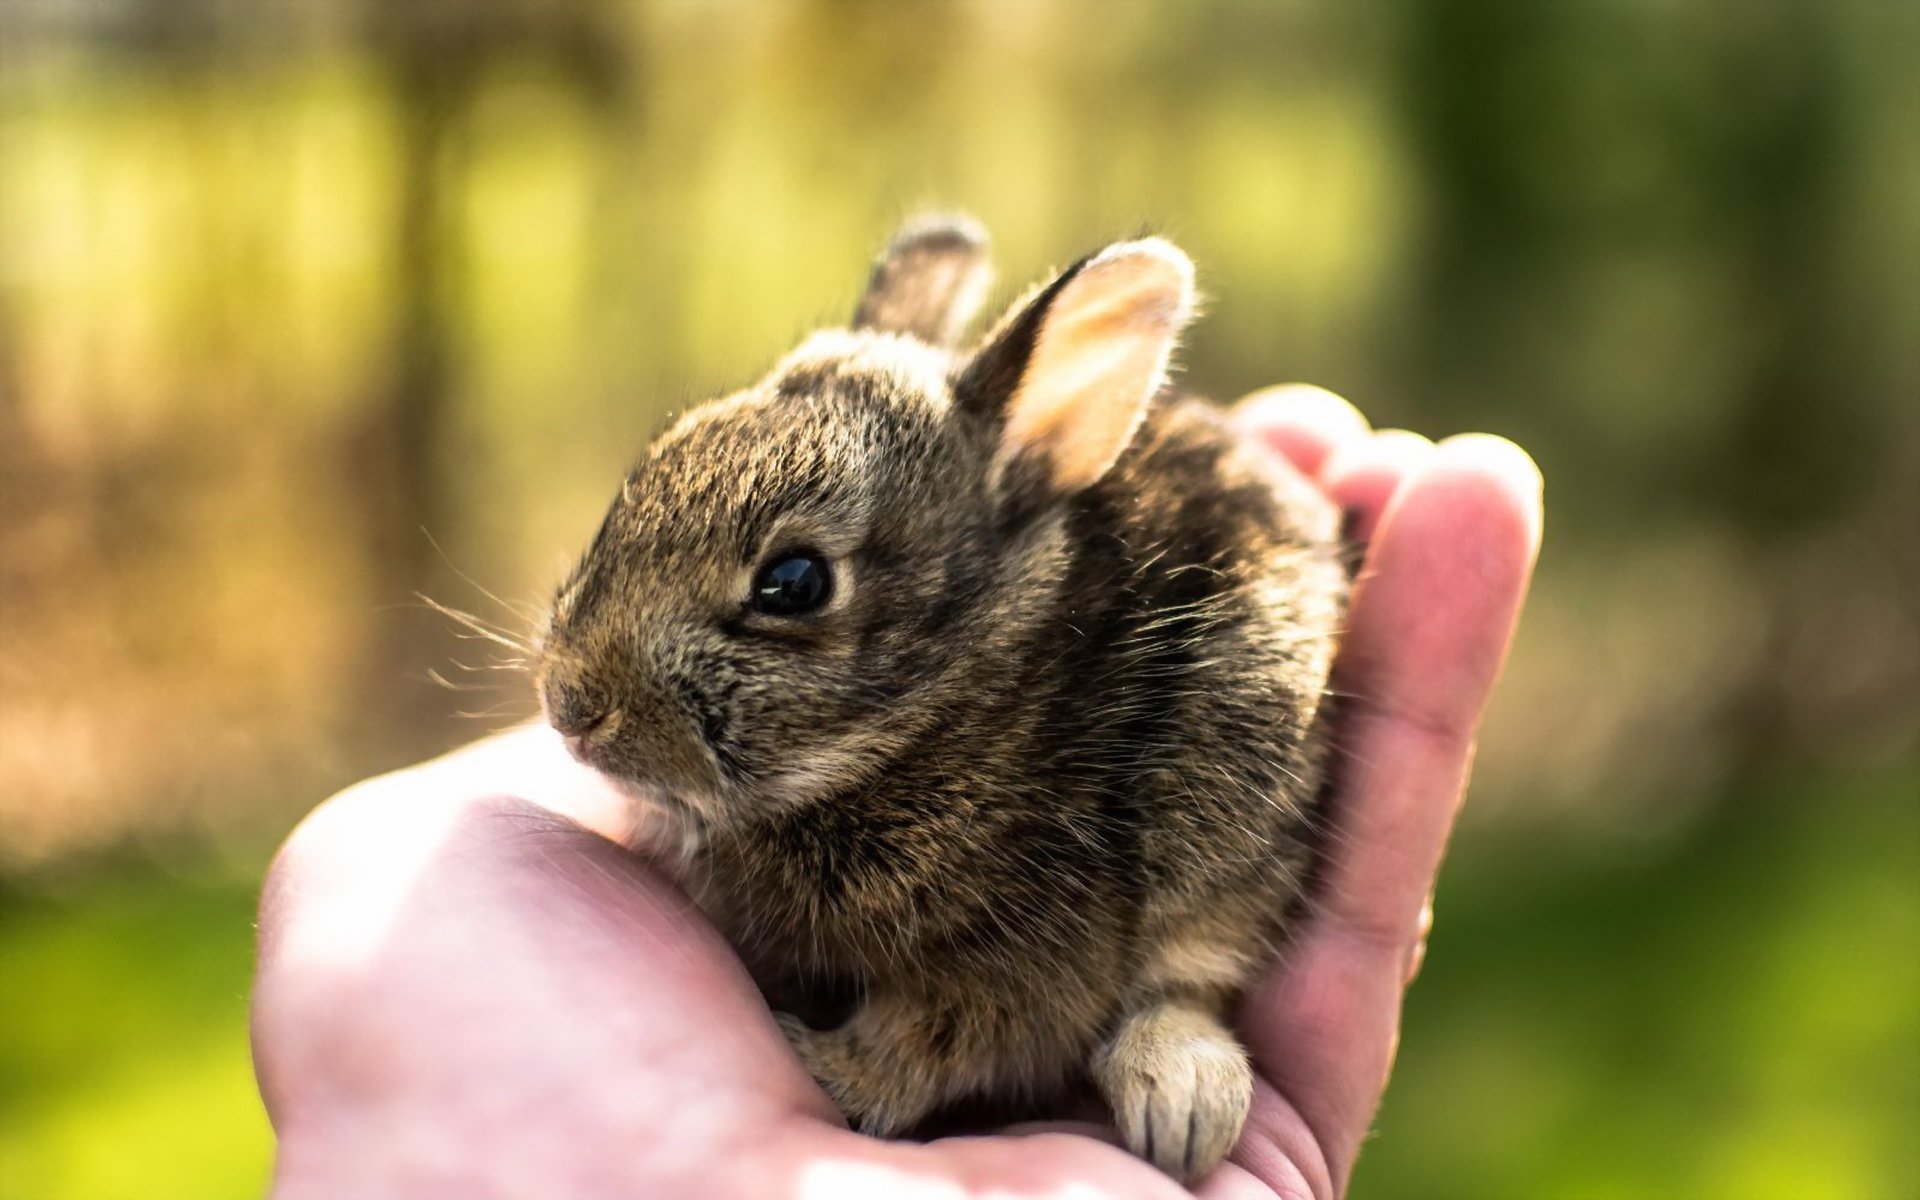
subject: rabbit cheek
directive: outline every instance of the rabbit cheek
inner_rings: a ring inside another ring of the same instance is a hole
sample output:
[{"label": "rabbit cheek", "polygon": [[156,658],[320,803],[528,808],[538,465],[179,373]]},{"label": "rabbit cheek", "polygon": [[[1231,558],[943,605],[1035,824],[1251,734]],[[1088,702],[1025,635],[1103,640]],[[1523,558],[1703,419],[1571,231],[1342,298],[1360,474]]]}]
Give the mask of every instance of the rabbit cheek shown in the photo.
[{"label": "rabbit cheek", "polygon": [[710,756],[718,773],[725,782],[738,783],[749,773],[733,735],[735,724],[732,719],[730,702],[738,681],[731,677],[704,682],[681,676],[671,681],[671,689],[690,729],[697,731],[699,742]]},{"label": "rabbit cheek", "polygon": [[615,737],[596,745],[586,759],[591,765],[614,775],[662,787],[686,799],[707,795],[714,791],[715,771],[676,705],[656,703],[636,703],[630,718],[622,721]]},{"label": "rabbit cheek", "polygon": [[751,791],[755,803],[776,809],[816,801],[857,783],[868,774],[873,759],[885,748],[874,745],[884,733],[874,720],[873,703],[864,690],[844,683],[840,677],[851,663],[788,664],[748,676],[755,684],[742,686],[724,719],[728,752],[738,768],[732,782]]}]

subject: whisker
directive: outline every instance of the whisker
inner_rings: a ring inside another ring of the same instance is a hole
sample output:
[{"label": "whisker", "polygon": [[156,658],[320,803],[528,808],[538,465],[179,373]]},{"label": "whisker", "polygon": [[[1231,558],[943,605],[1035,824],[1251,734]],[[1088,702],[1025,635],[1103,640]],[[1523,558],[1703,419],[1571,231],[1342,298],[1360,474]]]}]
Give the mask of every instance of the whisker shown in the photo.
[{"label": "whisker", "polygon": [[489,641],[531,658],[535,653],[531,646],[492,624],[477,616],[442,603],[422,593],[416,593],[417,599],[427,607],[468,630],[472,636]]},{"label": "whisker", "polygon": [[510,602],[486,587],[456,565],[428,529],[423,526],[419,530],[448,568],[458,577],[485,597],[520,620],[530,622],[538,620],[541,614],[538,606]]},{"label": "whisker", "polygon": [[488,709],[479,711],[469,710],[458,710],[453,715],[461,719],[495,721],[504,716],[525,714],[516,714],[512,702],[504,701]]}]

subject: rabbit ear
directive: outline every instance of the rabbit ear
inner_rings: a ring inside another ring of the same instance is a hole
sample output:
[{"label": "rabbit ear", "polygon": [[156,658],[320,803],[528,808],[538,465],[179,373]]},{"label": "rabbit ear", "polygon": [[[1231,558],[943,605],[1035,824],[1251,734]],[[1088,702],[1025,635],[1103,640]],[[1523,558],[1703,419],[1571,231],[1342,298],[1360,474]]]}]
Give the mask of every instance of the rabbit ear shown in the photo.
[{"label": "rabbit ear", "polygon": [[1001,433],[993,470],[997,482],[1005,482],[1010,470],[1029,480],[1036,473],[1057,493],[1073,493],[1097,481],[1109,470],[1133,436],[1164,379],[1170,353],[1194,309],[1193,267],[1185,253],[1162,239],[1150,238],[1115,245],[1075,265],[1012,312],[956,380],[956,401],[963,408],[997,419]]},{"label": "rabbit ear", "polygon": [[923,217],[910,222],[899,231],[875,266],[852,322],[854,328],[913,335],[935,346],[950,346],[977,311],[984,296],[991,272],[987,262],[988,237],[983,227],[968,217],[956,214]]}]

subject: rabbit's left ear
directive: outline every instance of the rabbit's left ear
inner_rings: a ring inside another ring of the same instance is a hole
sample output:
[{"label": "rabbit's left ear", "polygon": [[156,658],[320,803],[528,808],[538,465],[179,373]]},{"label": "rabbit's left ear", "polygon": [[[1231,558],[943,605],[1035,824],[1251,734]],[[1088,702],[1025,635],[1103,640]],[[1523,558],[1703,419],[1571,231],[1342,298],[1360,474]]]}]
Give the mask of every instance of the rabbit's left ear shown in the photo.
[{"label": "rabbit's left ear", "polygon": [[1105,475],[1131,440],[1164,379],[1171,351],[1194,310],[1193,267],[1186,255],[1168,241],[1150,238],[1116,244],[1073,266],[1010,314],[959,376],[955,386],[957,406],[999,422],[999,445],[993,468],[996,483],[1038,483],[1058,495],[1080,491]]},{"label": "rabbit's left ear", "polygon": [[939,347],[949,347],[982,303],[990,277],[987,233],[981,225],[966,216],[952,214],[921,217],[908,223],[896,234],[874,267],[852,322],[853,328],[907,334]]}]

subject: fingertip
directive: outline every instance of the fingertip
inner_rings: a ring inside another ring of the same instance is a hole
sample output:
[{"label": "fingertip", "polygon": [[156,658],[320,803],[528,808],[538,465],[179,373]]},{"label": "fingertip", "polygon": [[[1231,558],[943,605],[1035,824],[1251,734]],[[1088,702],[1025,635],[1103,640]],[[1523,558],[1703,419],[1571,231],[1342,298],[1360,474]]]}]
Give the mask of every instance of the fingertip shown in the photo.
[{"label": "fingertip", "polygon": [[1303,421],[1356,434],[1366,432],[1370,427],[1366,419],[1352,403],[1330,390],[1311,384],[1294,382],[1266,387],[1248,394],[1234,406],[1236,417],[1256,428],[1278,421],[1290,422]]},{"label": "fingertip", "polygon": [[1393,459],[1414,459],[1423,460],[1430,456],[1436,444],[1425,435],[1409,429],[1391,427],[1374,432],[1373,439],[1375,453]]},{"label": "fingertip", "polygon": [[1539,467],[1530,454],[1508,438],[1491,433],[1475,432],[1454,435],[1443,439],[1439,446],[1450,461],[1474,464],[1491,474],[1497,474],[1514,482],[1519,489],[1532,493],[1543,491],[1543,478]]},{"label": "fingertip", "polygon": [[1510,440],[1496,435],[1475,433],[1452,436],[1439,443],[1416,483],[1421,492],[1431,497],[1420,506],[1452,514],[1482,529],[1481,541],[1496,535],[1499,544],[1518,550],[1521,561],[1528,568],[1537,557],[1542,536],[1544,480],[1541,471],[1530,455]]},{"label": "fingertip", "polygon": [[1368,422],[1354,405],[1331,391],[1313,385],[1294,383],[1261,389],[1246,396],[1233,407],[1234,420],[1288,458],[1301,472],[1315,476],[1337,448],[1363,439],[1370,429]]},{"label": "fingertip", "polygon": [[1435,444],[1423,435],[1405,429],[1385,429],[1338,449],[1326,462],[1320,474],[1322,485],[1347,513],[1347,535],[1359,542],[1370,541],[1389,502],[1405,481],[1425,467],[1435,454]]},{"label": "fingertip", "polygon": [[1523,523],[1528,544],[1537,552],[1540,543],[1543,518],[1544,477],[1538,465],[1525,450],[1507,438],[1487,433],[1468,433],[1445,438],[1436,448],[1433,470],[1462,475],[1493,485],[1503,496],[1511,510]]},{"label": "fingertip", "polygon": [[1366,566],[1352,607],[1344,669],[1370,677],[1366,684],[1349,684],[1355,691],[1399,698],[1385,706],[1402,717],[1413,715],[1430,727],[1470,733],[1506,653],[1537,557],[1541,528],[1541,474],[1529,456],[1508,440],[1488,435],[1461,435],[1435,445],[1404,474],[1368,544]]}]

